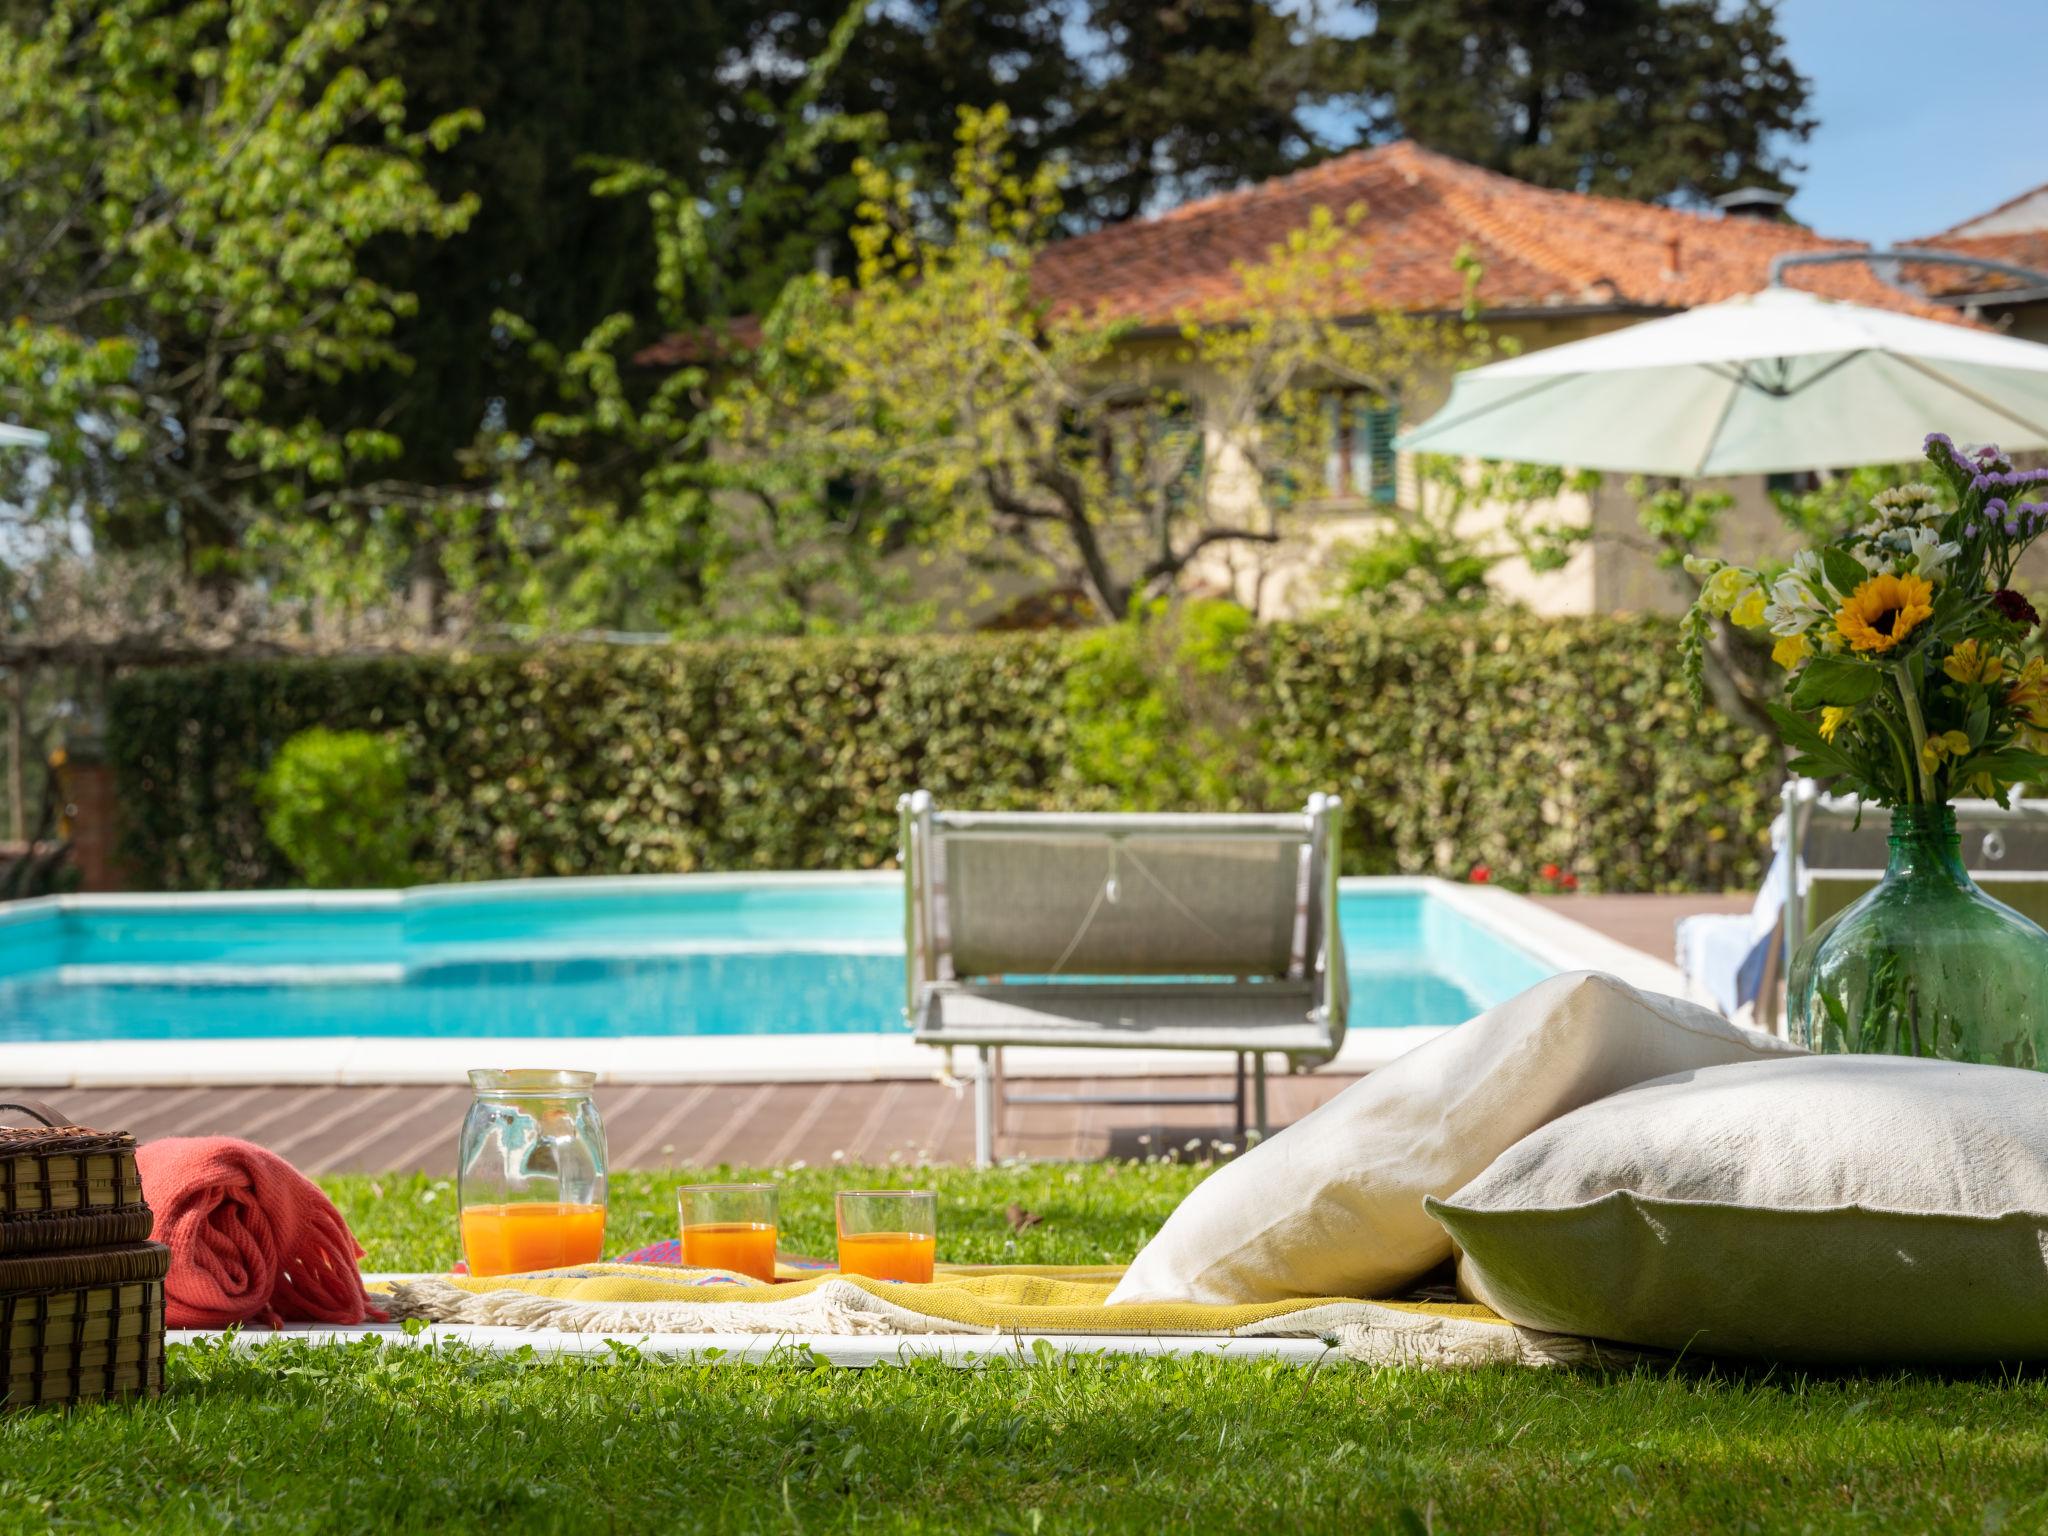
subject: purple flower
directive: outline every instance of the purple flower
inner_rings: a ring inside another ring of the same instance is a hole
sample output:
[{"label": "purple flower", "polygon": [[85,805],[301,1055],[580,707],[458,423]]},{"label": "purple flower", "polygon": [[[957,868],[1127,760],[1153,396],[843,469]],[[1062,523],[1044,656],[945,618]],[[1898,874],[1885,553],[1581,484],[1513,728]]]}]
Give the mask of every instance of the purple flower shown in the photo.
[{"label": "purple flower", "polygon": [[1947,434],[1939,432],[1928,433],[1924,442],[1924,448],[1930,450],[1937,445],[1952,450],[1954,446],[1952,440]]},{"label": "purple flower", "polygon": [[2005,514],[2008,509],[2007,502],[1999,497],[1987,500],[1984,510],[1987,515],[1996,518]]},{"label": "purple flower", "polygon": [[1971,523],[1966,526],[1964,530],[1965,538],[1974,539],[1979,535],[1979,526],[1975,523]]},{"label": "purple flower", "polygon": [[1979,473],[1972,478],[1971,485],[1972,490],[1988,492],[2020,490],[2032,486],[2048,483],[2048,470],[2015,471],[2007,470]]},{"label": "purple flower", "polygon": [[2009,537],[2016,537],[2020,532],[2020,524],[2016,521],[2008,521],[2005,525],[2005,531]]}]

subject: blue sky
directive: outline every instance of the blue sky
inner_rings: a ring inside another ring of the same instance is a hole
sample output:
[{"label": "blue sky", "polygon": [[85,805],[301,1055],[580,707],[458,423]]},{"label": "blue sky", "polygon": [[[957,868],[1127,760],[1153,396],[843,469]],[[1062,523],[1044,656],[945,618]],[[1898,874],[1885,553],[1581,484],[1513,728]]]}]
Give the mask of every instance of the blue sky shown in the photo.
[{"label": "blue sky", "polygon": [[1934,234],[2048,179],[2048,133],[2043,126],[2041,74],[2048,57],[2048,0],[1783,0],[1779,20],[1792,60],[1814,83],[1812,107],[1821,124],[1796,156],[1807,164],[1790,211],[1824,234],[1884,241]]}]

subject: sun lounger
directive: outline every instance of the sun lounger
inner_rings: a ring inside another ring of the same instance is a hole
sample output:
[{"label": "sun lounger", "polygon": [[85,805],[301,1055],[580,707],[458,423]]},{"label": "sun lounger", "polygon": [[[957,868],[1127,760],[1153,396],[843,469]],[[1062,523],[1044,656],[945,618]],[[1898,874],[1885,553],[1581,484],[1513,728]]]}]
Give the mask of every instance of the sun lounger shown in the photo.
[{"label": "sun lounger", "polygon": [[[942,812],[922,790],[900,801],[906,898],[907,1017],[921,1043],[978,1051],[976,1159],[991,1163],[999,1113],[1008,1102],[1235,1104],[1240,1137],[1247,1126],[1246,1067],[1253,1078],[1253,1120],[1265,1132],[1265,1069],[1270,1054],[1299,1067],[1327,1062],[1343,1042],[1348,1002],[1336,903],[1340,809],[1336,799],[1318,794],[1300,813],[1261,815],[1067,814]],[[1228,1051],[1237,1057],[1233,1095],[1009,1095],[1001,1087],[1001,1051],[1009,1046]]]},{"label": "sun lounger", "polygon": [[[1811,779],[1788,782],[1772,834],[1777,853],[1750,914],[1699,914],[1678,920],[1678,963],[1694,990],[1732,1015],[1741,1004],[1755,1002],[1759,1022],[1769,1028],[1776,1020],[1779,990],[1787,963],[1811,931],[1878,883],[1887,861],[1888,815],[1881,809],[1863,805],[1852,797],[1823,795]],[[2048,802],[1961,800],[1954,805],[1964,865],[1987,893],[2048,926]]]}]

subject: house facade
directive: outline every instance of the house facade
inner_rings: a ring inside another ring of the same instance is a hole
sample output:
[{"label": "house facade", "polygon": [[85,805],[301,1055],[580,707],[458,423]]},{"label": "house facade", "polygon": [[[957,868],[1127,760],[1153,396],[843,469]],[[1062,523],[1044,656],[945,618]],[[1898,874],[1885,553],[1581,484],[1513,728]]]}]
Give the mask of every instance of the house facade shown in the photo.
[{"label": "house facade", "polygon": [[[1478,319],[1492,337],[1523,352],[1560,344],[1761,289],[1778,254],[1860,249],[1864,242],[1826,238],[1782,219],[1684,211],[1619,199],[1542,189],[1403,141],[1334,158],[1308,170],[1054,244],[1036,262],[1033,284],[1054,309],[1083,310],[1129,323],[1132,347],[1173,335],[1188,312],[1226,315],[1240,266],[1254,264],[1322,207],[1338,217],[1365,210],[1346,238],[1358,246],[1357,310],[1456,316],[1465,302],[1465,262],[1477,263]],[[1283,539],[1276,545],[1218,546],[1194,579],[1231,592],[1267,618],[1319,607],[1340,554],[1434,492],[1392,442],[1403,424],[1427,418],[1449,390],[1447,375],[1426,380],[1391,409],[1358,397],[1331,402],[1338,431],[1321,492],[1266,514]],[[1640,529],[1626,478],[1609,476],[1591,493],[1570,495],[1526,515],[1582,528],[1588,535],[1562,570],[1537,571],[1512,558],[1495,569],[1490,580],[1501,593],[1541,612],[1675,611],[1689,596]],[[1793,270],[1795,284],[1833,298],[1957,320],[1965,306],[1910,289],[1889,274],[1848,263]],[[1730,492],[1735,503],[1720,525],[1724,553],[1750,560],[1791,551],[1793,537],[1773,510],[1763,476],[1701,485]],[[1511,515],[1510,509],[1482,504],[1465,508],[1461,529],[1484,539]],[[1228,458],[1230,444],[1213,440],[1207,451]]]},{"label": "house facade", "polygon": [[[1171,374],[1189,315],[1224,324],[1245,293],[1241,276],[1326,209],[1342,231],[1345,283],[1336,312],[1368,325],[1377,314],[1461,317],[1470,292],[1486,334],[1501,347],[1530,352],[1764,289],[1779,255],[1867,250],[1867,241],[1829,238],[1784,220],[1767,198],[1752,213],[1683,211],[1629,200],[1539,188],[1403,141],[1338,156],[1306,170],[1052,244],[1036,256],[1031,286],[1050,311],[1120,323],[1122,358],[1134,377]],[[1217,543],[1184,576],[1196,588],[1232,594],[1264,618],[1295,616],[1326,605],[1345,552],[1442,493],[1394,443],[1403,426],[1427,419],[1449,391],[1450,371],[1416,381],[1399,399],[1333,386],[1326,404],[1331,440],[1321,484],[1270,497],[1233,434],[1245,430],[1204,405],[1218,393],[1198,372],[1170,378],[1200,430],[1206,505],[1278,536],[1274,542]],[[1569,526],[1586,534],[1561,569],[1537,569],[1515,557],[1494,566],[1488,582],[1500,595],[1547,614],[1681,610],[1691,594],[1637,523],[1637,497],[1624,476],[1606,476],[1596,487],[1519,509],[1464,498],[1458,532],[1497,544],[1513,519]],[[1792,268],[1788,282],[1827,297],[2048,340],[2048,290],[1946,266],[1851,262]],[[2048,269],[2048,185],[1918,244]],[[1714,552],[1747,563],[1792,553],[1796,538],[1771,506],[1771,483],[1761,476],[1695,484],[1733,497]],[[979,623],[1009,612],[1048,612],[1041,581],[951,570],[943,561],[922,566],[916,580],[929,591],[979,590],[961,617]],[[678,335],[647,349],[638,360],[660,368],[702,358],[703,339]],[[760,328],[743,321],[722,344],[749,346]],[[1918,453],[1916,442],[1899,445],[1902,461]]]}]

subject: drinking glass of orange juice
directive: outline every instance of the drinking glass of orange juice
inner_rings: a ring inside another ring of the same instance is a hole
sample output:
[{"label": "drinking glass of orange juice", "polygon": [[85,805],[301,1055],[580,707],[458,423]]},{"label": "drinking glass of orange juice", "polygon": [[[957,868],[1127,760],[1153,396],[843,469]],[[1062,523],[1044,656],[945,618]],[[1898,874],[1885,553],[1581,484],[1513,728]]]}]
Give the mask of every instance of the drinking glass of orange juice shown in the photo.
[{"label": "drinking glass of orange juice", "polygon": [[603,1124],[594,1100],[594,1073],[543,1069],[493,1069],[470,1072],[474,1098],[461,1131],[458,1160],[458,1199],[461,1241],[469,1273],[485,1277],[593,1263],[602,1256],[606,1205],[606,1153]]},{"label": "drinking glass of orange juice", "polygon": [[771,1283],[775,1278],[775,1257],[779,1220],[779,1188],[772,1184],[713,1184],[684,1186],[678,1196],[683,1263],[689,1267],[731,1271]]},{"label": "drinking glass of orange juice", "polygon": [[839,1271],[879,1279],[924,1283],[933,1278],[936,1232],[936,1198],[933,1191],[843,1191],[836,1196]]}]

